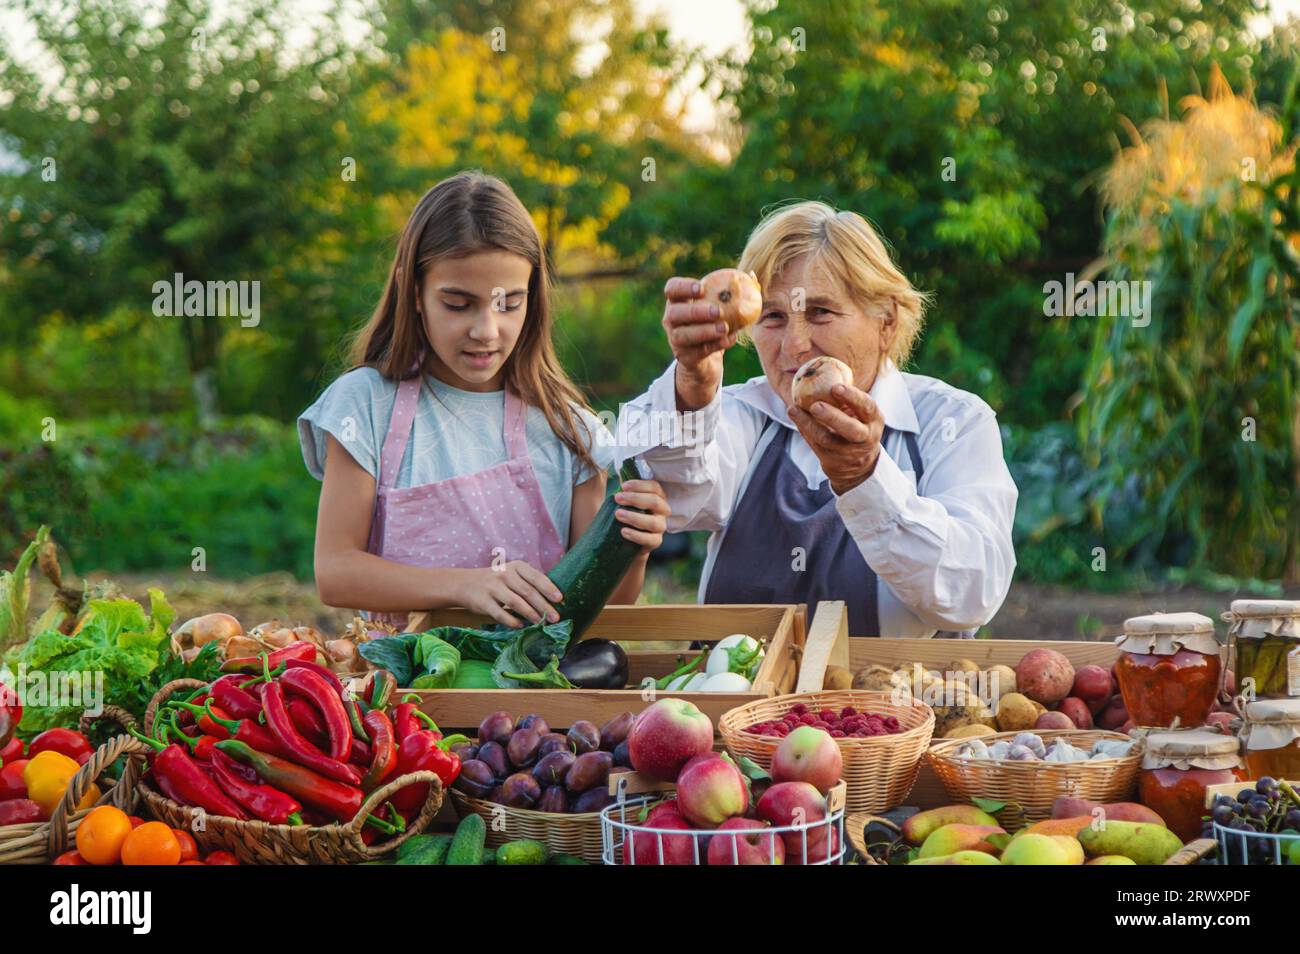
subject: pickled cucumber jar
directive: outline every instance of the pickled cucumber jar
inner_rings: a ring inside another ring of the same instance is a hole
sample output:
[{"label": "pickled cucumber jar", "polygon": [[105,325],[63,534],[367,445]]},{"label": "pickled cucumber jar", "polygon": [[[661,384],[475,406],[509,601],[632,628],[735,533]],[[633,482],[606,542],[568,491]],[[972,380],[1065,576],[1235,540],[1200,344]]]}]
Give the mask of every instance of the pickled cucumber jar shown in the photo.
[{"label": "pickled cucumber jar", "polygon": [[1245,705],[1242,737],[1245,748],[1245,759],[1250,778],[1259,779],[1266,776],[1300,783],[1300,699],[1276,700],[1271,699],[1252,702]]},{"label": "pickled cucumber jar", "polygon": [[1300,698],[1300,602],[1281,600],[1245,600],[1233,600],[1223,620],[1229,624],[1229,638],[1235,653],[1234,669],[1237,687],[1248,698],[1267,699]]},{"label": "pickled cucumber jar", "polygon": [[1204,817],[1208,814],[1206,795],[1208,786],[1243,781],[1248,777],[1240,751],[1241,740],[1204,728],[1151,733],[1145,737],[1145,749],[1138,777],[1139,800],[1160,815],[1169,829],[1185,842],[1201,837]]},{"label": "pickled cucumber jar", "polygon": [[1124,634],[1116,640],[1121,654],[1114,669],[1126,709],[1135,726],[1192,728],[1204,725],[1217,697],[1222,671],[1222,665],[1212,619],[1197,613],[1182,612],[1151,614],[1127,619],[1124,624]]}]

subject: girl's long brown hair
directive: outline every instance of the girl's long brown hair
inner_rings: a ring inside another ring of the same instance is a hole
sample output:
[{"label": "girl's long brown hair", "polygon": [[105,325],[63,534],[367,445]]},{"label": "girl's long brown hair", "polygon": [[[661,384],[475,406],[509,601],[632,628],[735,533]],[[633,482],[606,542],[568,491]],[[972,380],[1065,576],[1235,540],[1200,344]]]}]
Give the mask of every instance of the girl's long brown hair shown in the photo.
[{"label": "girl's long brown hair", "polygon": [[401,235],[380,302],[366,325],[359,331],[351,348],[351,365],[373,367],[390,380],[401,380],[423,372],[414,368],[421,355],[432,352],[415,302],[426,270],[435,259],[464,257],[484,250],[502,250],[522,256],[532,264],[525,317],[519,339],[504,366],[506,381],[527,405],[541,408],[553,432],[582,463],[600,471],[580,433],[593,437],[573,406],[590,407],[561,367],[552,342],[553,314],[551,308],[548,268],[540,236],[529,213],[509,186],[498,178],[478,172],[462,172],[438,183],[419,200]]}]

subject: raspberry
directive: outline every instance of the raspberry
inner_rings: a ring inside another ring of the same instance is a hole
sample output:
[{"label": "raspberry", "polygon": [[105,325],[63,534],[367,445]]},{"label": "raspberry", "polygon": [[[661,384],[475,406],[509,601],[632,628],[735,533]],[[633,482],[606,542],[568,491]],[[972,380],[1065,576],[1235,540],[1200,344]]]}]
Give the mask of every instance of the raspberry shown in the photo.
[{"label": "raspberry", "polygon": [[838,718],[838,714],[834,710],[828,709],[824,709],[818,714],[821,719],[828,722],[834,721]]},{"label": "raspberry", "polygon": [[857,715],[858,711],[852,706],[846,706],[841,709],[840,714],[841,718],[846,718]]},{"label": "raspberry", "polygon": [[801,703],[797,703],[791,708],[790,712],[796,715],[802,715],[808,711],[806,704]]},{"label": "raspberry", "polygon": [[843,731],[838,729],[830,730],[830,734],[832,738],[842,738],[846,737],[846,733]]}]

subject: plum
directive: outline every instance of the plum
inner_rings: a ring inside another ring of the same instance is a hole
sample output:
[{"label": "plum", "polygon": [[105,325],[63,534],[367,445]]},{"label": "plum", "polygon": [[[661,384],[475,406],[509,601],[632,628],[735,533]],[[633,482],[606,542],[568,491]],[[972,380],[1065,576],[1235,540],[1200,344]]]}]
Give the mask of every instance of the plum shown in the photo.
[{"label": "plum", "polygon": [[577,757],[565,777],[565,785],[568,790],[575,793],[582,792],[597,786],[606,785],[614,759],[610,753],[598,751],[584,753]]},{"label": "plum", "polygon": [[495,778],[490,768],[484,762],[472,759],[463,763],[461,772],[453,786],[459,790],[476,798],[484,798],[492,789],[495,783]]},{"label": "plum", "polygon": [[552,752],[539,759],[533,769],[533,775],[542,785],[563,785],[568,772],[573,765],[577,758],[570,750]]},{"label": "plum", "polygon": [[617,744],[612,751],[615,766],[622,766],[631,767],[629,743],[625,739]]},{"label": "plum", "polygon": [[600,748],[606,751],[614,751],[619,744],[625,741],[635,720],[634,715],[630,712],[624,712],[605,723],[600,729]]},{"label": "plum", "polygon": [[537,757],[541,758],[556,751],[572,751],[570,744],[565,735],[553,732],[549,732],[540,736]]},{"label": "plum", "polygon": [[480,724],[478,734],[480,742],[495,741],[504,746],[508,741],[514,730],[514,718],[510,713],[503,711],[497,711],[486,716]]},{"label": "plum", "polygon": [[541,787],[535,778],[527,772],[517,772],[507,778],[501,787],[502,791],[502,803],[512,807],[521,808],[531,808],[541,797]]},{"label": "plum", "polygon": [[592,722],[585,720],[579,720],[572,725],[568,731],[567,738],[576,753],[580,755],[596,751],[600,748],[600,731]]},{"label": "plum", "polygon": [[509,775],[511,771],[506,748],[502,743],[494,741],[482,743],[477,754],[477,759],[485,763],[491,770],[495,778],[502,779]]},{"label": "plum", "polygon": [[535,760],[539,742],[539,735],[533,728],[523,728],[515,731],[507,744],[506,751],[511,764],[518,768],[525,768],[532,765]]},{"label": "plum", "polygon": [[551,731],[549,725],[543,717],[537,714],[528,714],[520,718],[514,727],[516,731],[523,729],[534,729],[540,737],[546,735]]},{"label": "plum", "polygon": [[555,813],[566,813],[569,809],[569,800],[568,795],[563,785],[549,785],[544,788],[541,797],[534,807],[536,811]]},{"label": "plum", "polygon": [[572,812],[576,814],[581,813],[595,812],[599,811],[611,803],[613,799],[604,787],[590,788],[572,801]]}]

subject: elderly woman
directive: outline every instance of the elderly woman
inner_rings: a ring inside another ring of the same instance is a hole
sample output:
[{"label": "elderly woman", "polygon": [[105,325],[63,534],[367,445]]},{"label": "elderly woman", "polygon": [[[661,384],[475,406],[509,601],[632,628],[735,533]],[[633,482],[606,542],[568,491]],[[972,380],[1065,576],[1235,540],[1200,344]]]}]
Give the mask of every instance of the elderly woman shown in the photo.
[{"label": "elderly woman", "polygon": [[[673,511],[668,530],[711,530],[699,595],[700,602],[809,603],[830,599],[847,601],[852,634],[923,637],[976,629],[993,618],[1008,590],[1015,563],[1011,532],[1017,492],[1003,458],[996,415],[982,399],[933,378],[900,372],[920,332],[925,300],[893,263],[882,241],[864,218],[817,202],[782,207],[762,220],[749,239],[738,267],[756,274],[764,292],[761,317],[748,331],[765,375],[722,388],[724,353],[736,342],[692,278],[670,279],[663,322],[676,360],[646,393],[624,408],[623,428],[638,420],[675,420],[679,427],[657,446],[637,448],[642,475],[660,481]],[[791,379],[802,364],[822,354],[843,360],[853,370],[854,386],[838,385],[831,395],[839,406],[819,401],[803,412],[791,400]]]}]

